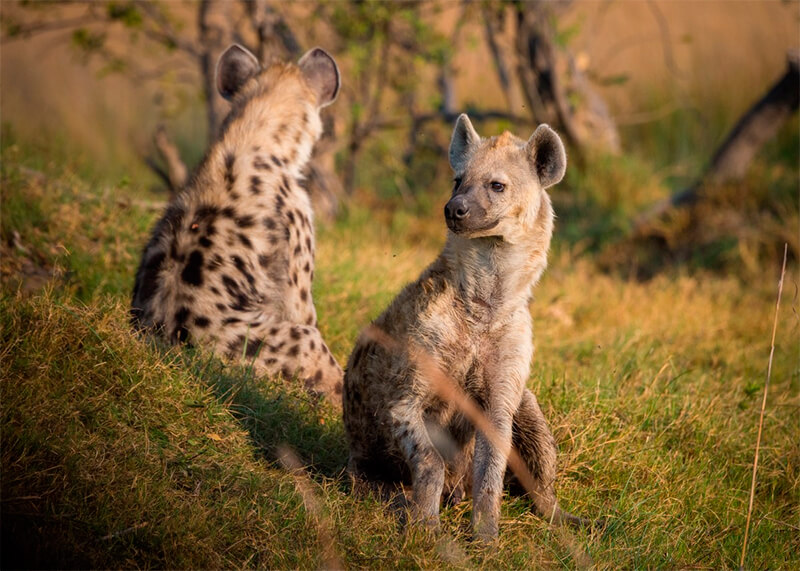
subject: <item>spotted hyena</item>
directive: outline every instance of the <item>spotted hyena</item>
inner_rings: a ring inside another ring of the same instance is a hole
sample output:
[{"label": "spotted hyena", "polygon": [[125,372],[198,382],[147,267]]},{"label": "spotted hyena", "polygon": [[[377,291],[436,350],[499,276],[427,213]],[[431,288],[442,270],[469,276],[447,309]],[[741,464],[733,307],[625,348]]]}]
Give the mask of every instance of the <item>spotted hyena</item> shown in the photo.
[{"label": "spotted hyena", "polygon": [[533,353],[531,316],[528,309],[533,287],[546,267],[554,215],[546,189],[562,179],[566,165],[566,153],[558,134],[542,124],[526,142],[508,133],[482,140],[465,115],[458,117],[449,152],[456,183],[444,212],[449,233],[442,253],[413,284],[408,285],[360,337],[346,367],[343,404],[344,421],[350,449],[349,469],[356,478],[371,481],[404,480],[413,485],[412,515],[417,520],[436,527],[443,493],[456,501],[471,491],[474,499],[473,530],[479,539],[496,537],[507,457],[476,429],[452,401],[438,397],[436,382],[417,356],[422,355],[477,403],[506,447],[513,443],[533,477],[533,504],[543,516],[556,522],[581,522],[559,508],[553,486],[556,474],[556,445],[533,393],[526,387]]},{"label": "spotted hyena", "polygon": [[333,403],[341,403],[342,371],[319,333],[311,291],[314,269],[314,233],[310,200],[301,183],[305,166],[322,131],[320,109],[334,101],[340,86],[339,71],[333,58],[319,47],[306,53],[297,64],[274,63],[263,68],[249,51],[234,44],[219,59],[216,78],[217,89],[233,104],[221,130],[187,187],[176,197],[157,224],[144,251],[135,282],[131,313],[134,327],[165,337],[170,343],[186,342],[209,348],[223,357],[251,361],[258,372],[302,379],[310,391],[327,395]]}]

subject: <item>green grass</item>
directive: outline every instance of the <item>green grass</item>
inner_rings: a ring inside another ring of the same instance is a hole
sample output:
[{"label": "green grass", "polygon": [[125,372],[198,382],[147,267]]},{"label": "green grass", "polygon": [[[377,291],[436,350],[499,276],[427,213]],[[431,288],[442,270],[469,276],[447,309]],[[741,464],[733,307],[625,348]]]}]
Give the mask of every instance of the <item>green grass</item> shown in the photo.
[{"label": "green grass", "polygon": [[[105,179],[82,174],[85,167],[5,136],[2,152],[2,296],[0,300],[2,559],[3,567],[316,568],[323,564],[316,516],[306,507],[294,477],[275,461],[278,448],[287,444],[307,464],[312,490],[333,537],[333,547],[347,568],[586,568],[730,568],[738,566],[747,507],[754,446],[769,348],[777,280],[775,255],[752,255],[748,272],[741,272],[743,253],[713,267],[680,265],[643,283],[599,271],[581,241],[592,227],[600,244],[610,243],[625,217],[662,191],[643,158],[593,158],[593,176],[576,172],[554,192],[559,219],[551,262],[532,303],[537,349],[529,385],[536,393],[560,446],[558,492],[564,507],[575,513],[609,521],[603,534],[553,529],[532,514],[525,498],[505,497],[498,545],[485,549],[469,541],[470,502],[443,510],[443,531],[438,536],[400,527],[397,516],[377,498],[352,495],[345,473],[346,449],[340,418],[289,383],[255,377],[248,369],[225,367],[207,355],[153,346],[132,335],[127,325],[127,305],[139,252],[158,213],[146,204],[159,199],[134,177]],[[437,254],[445,233],[438,214],[449,184],[431,185],[430,207],[394,210],[351,205],[339,221],[319,229],[315,292],[321,328],[339,362],[344,362],[357,334]],[[747,567],[755,569],[800,568],[800,379],[796,290],[799,270],[792,263],[784,294],[764,429]],[[754,172],[773,176],[783,197],[796,168],[775,145]],[[794,222],[768,192],[757,190],[753,209],[772,208],[769,219],[777,230],[790,233]]]}]

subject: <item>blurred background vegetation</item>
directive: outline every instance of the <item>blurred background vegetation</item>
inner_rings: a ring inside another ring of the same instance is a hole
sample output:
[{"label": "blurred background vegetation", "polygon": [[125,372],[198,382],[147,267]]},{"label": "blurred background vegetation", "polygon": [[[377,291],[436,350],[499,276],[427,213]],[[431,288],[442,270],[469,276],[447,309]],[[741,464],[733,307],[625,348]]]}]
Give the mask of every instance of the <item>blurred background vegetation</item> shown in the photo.
[{"label": "blurred background vegetation", "polygon": [[752,259],[776,258],[787,240],[794,259],[798,254],[797,113],[788,113],[755,150],[755,160],[735,176],[722,180],[702,205],[640,224],[648,208],[703,180],[715,153],[741,117],[787,72],[787,51],[797,47],[798,6],[796,2],[410,2],[160,2],[114,1],[69,3],[3,2],[2,120],[11,133],[32,141],[60,140],[72,157],[84,157],[97,173],[125,174],[178,188],[215,134],[227,106],[213,89],[213,69],[218,53],[234,40],[246,45],[263,58],[295,58],[312,45],[323,45],[339,59],[344,79],[342,97],[326,114],[327,129],[309,176],[318,215],[325,220],[356,204],[383,211],[436,212],[450,174],[444,157],[454,117],[466,110],[485,135],[509,129],[524,137],[541,121],[555,126],[567,142],[572,159],[567,180],[554,194],[560,217],[559,231],[570,246],[597,254],[602,265],[648,276],[670,260],[712,267],[752,266]]},{"label": "blurred background vegetation", "polygon": [[[326,565],[317,524],[327,517],[341,562],[358,567],[613,568],[728,568],[738,566],[780,261],[788,244],[789,268],[775,355],[748,561],[753,568],[798,568],[800,550],[800,363],[797,310],[798,258],[800,251],[800,127],[796,60],[786,54],[800,46],[800,3],[776,1],[435,1],[419,2],[137,1],[46,2],[0,1],[0,384],[3,567],[309,568]],[[561,132],[571,157],[565,180],[550,191],[558,218],[549,267],[532,303],[538,348],[529,385],[537,394],[560,446],[559,494],[569,510],[611,522],[604,534],[554,532],[520,499],[505,500],[500,545],[488,551],[469,544],[468,504],[443,510],[444,536],[399,531],[396,518],[373,499],[353,498],[343,474],[347,454],[339,417],[292,387],[188,353],[148,347],[128,332],[127,311],[136,265],[150,227],[206,149],[227,109],[211,83],[217,54],[235,40],[265,58],[295,59],[312,45],[327,48],[338,60],[344,84],[339,99],[323,113],[327,125],[308,176],[318,222],[315,298],[323,335],[342,364],[357,334],[438,253],[445,236],[440,212],[452,186],[446,151],[456,114],[467,111],[484,137],[507,129],[524,138],[542,121]],[[311,510],[294,477],[275,462],[275,450],[288,443],[307,464],[322,512]]]}]

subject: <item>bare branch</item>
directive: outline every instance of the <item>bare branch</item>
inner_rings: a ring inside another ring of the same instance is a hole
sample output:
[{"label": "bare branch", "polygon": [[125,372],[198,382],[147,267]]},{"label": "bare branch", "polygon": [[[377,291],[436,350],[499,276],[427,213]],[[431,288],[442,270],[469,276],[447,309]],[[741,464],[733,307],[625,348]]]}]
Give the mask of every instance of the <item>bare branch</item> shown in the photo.
[{"label": "bare branch", "polygon": [[147,28],[142,31],[153,40],[168,46],[173,46],[190,55],[195,58],[199,58],[200,54],[199,50],[195,44],[179,34],[165,16],[161,9],[161,6],[144,0],[136,0],[134,4],[158,27],[154,29]]},{"label": "bare branch", "polygon": [[698,201],[709,186],[714,186],[741,178],[746,171],[755,155],[767,141],[774,137],[783,125],[800,107],[800,52],[793,51],[788,54],[786,73],[740,119],[714,154],[709,166],[700,178],[691,186],[658,203],[633,223],[637,232],[644,232],[650,223],[673,208],[690,205]]},{"label": "bare branch", "polygon": [[652,0],[647,0],[647,4],[655,19],[659,28],[663,52],[664,61],[668,70],[676,77],[685,78],[686,74],[680,71],[677,66],[674,58],[670,36],[669,26],[667,21],[658,5]]},{"label": "bare branch", "polygon": [[167,172],[170,188],[173,194],[177,192],[185,186],[188,176],[188,171],[186,166],[180,157],[180,154],[177,148],[170,140],[163,125],[159,125],[154,136],[154,145],[167,166]]},{"label": "bare branch", "polygon": [[68,30],[84,25],[102,21],[102,17],[98,15],[94,9],[94,7],[91,3],[86,6],[86,13],[78,17],[59,20],[40,21],[27,24],[22,24],[12,27],[12,34],[6,33],[0,40],[0,44],[5,44],[13,42],[17,40],[27,39],[33,35],[50,32]]}]

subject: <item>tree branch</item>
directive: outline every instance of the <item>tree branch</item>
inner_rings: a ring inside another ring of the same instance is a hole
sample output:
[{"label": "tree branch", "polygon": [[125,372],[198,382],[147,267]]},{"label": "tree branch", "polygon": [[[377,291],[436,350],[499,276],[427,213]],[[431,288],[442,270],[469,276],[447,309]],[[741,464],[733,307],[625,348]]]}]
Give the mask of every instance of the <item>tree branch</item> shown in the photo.
[{"label": "tree branch", "polygon": [[787,71],[740,119],[727,136],[712,158],[709,166],[698,180],[689,187],[658,203],[633,222],[636,233],[642,233],[650,223],[672,209],[687,206],[695,203],[712,187],[734,180],[740,179],[746,172],[753,158],[766,142],[775,136],[784,123],[797,111],[800,104],[800,52],[794,50],[787,55]]}]

